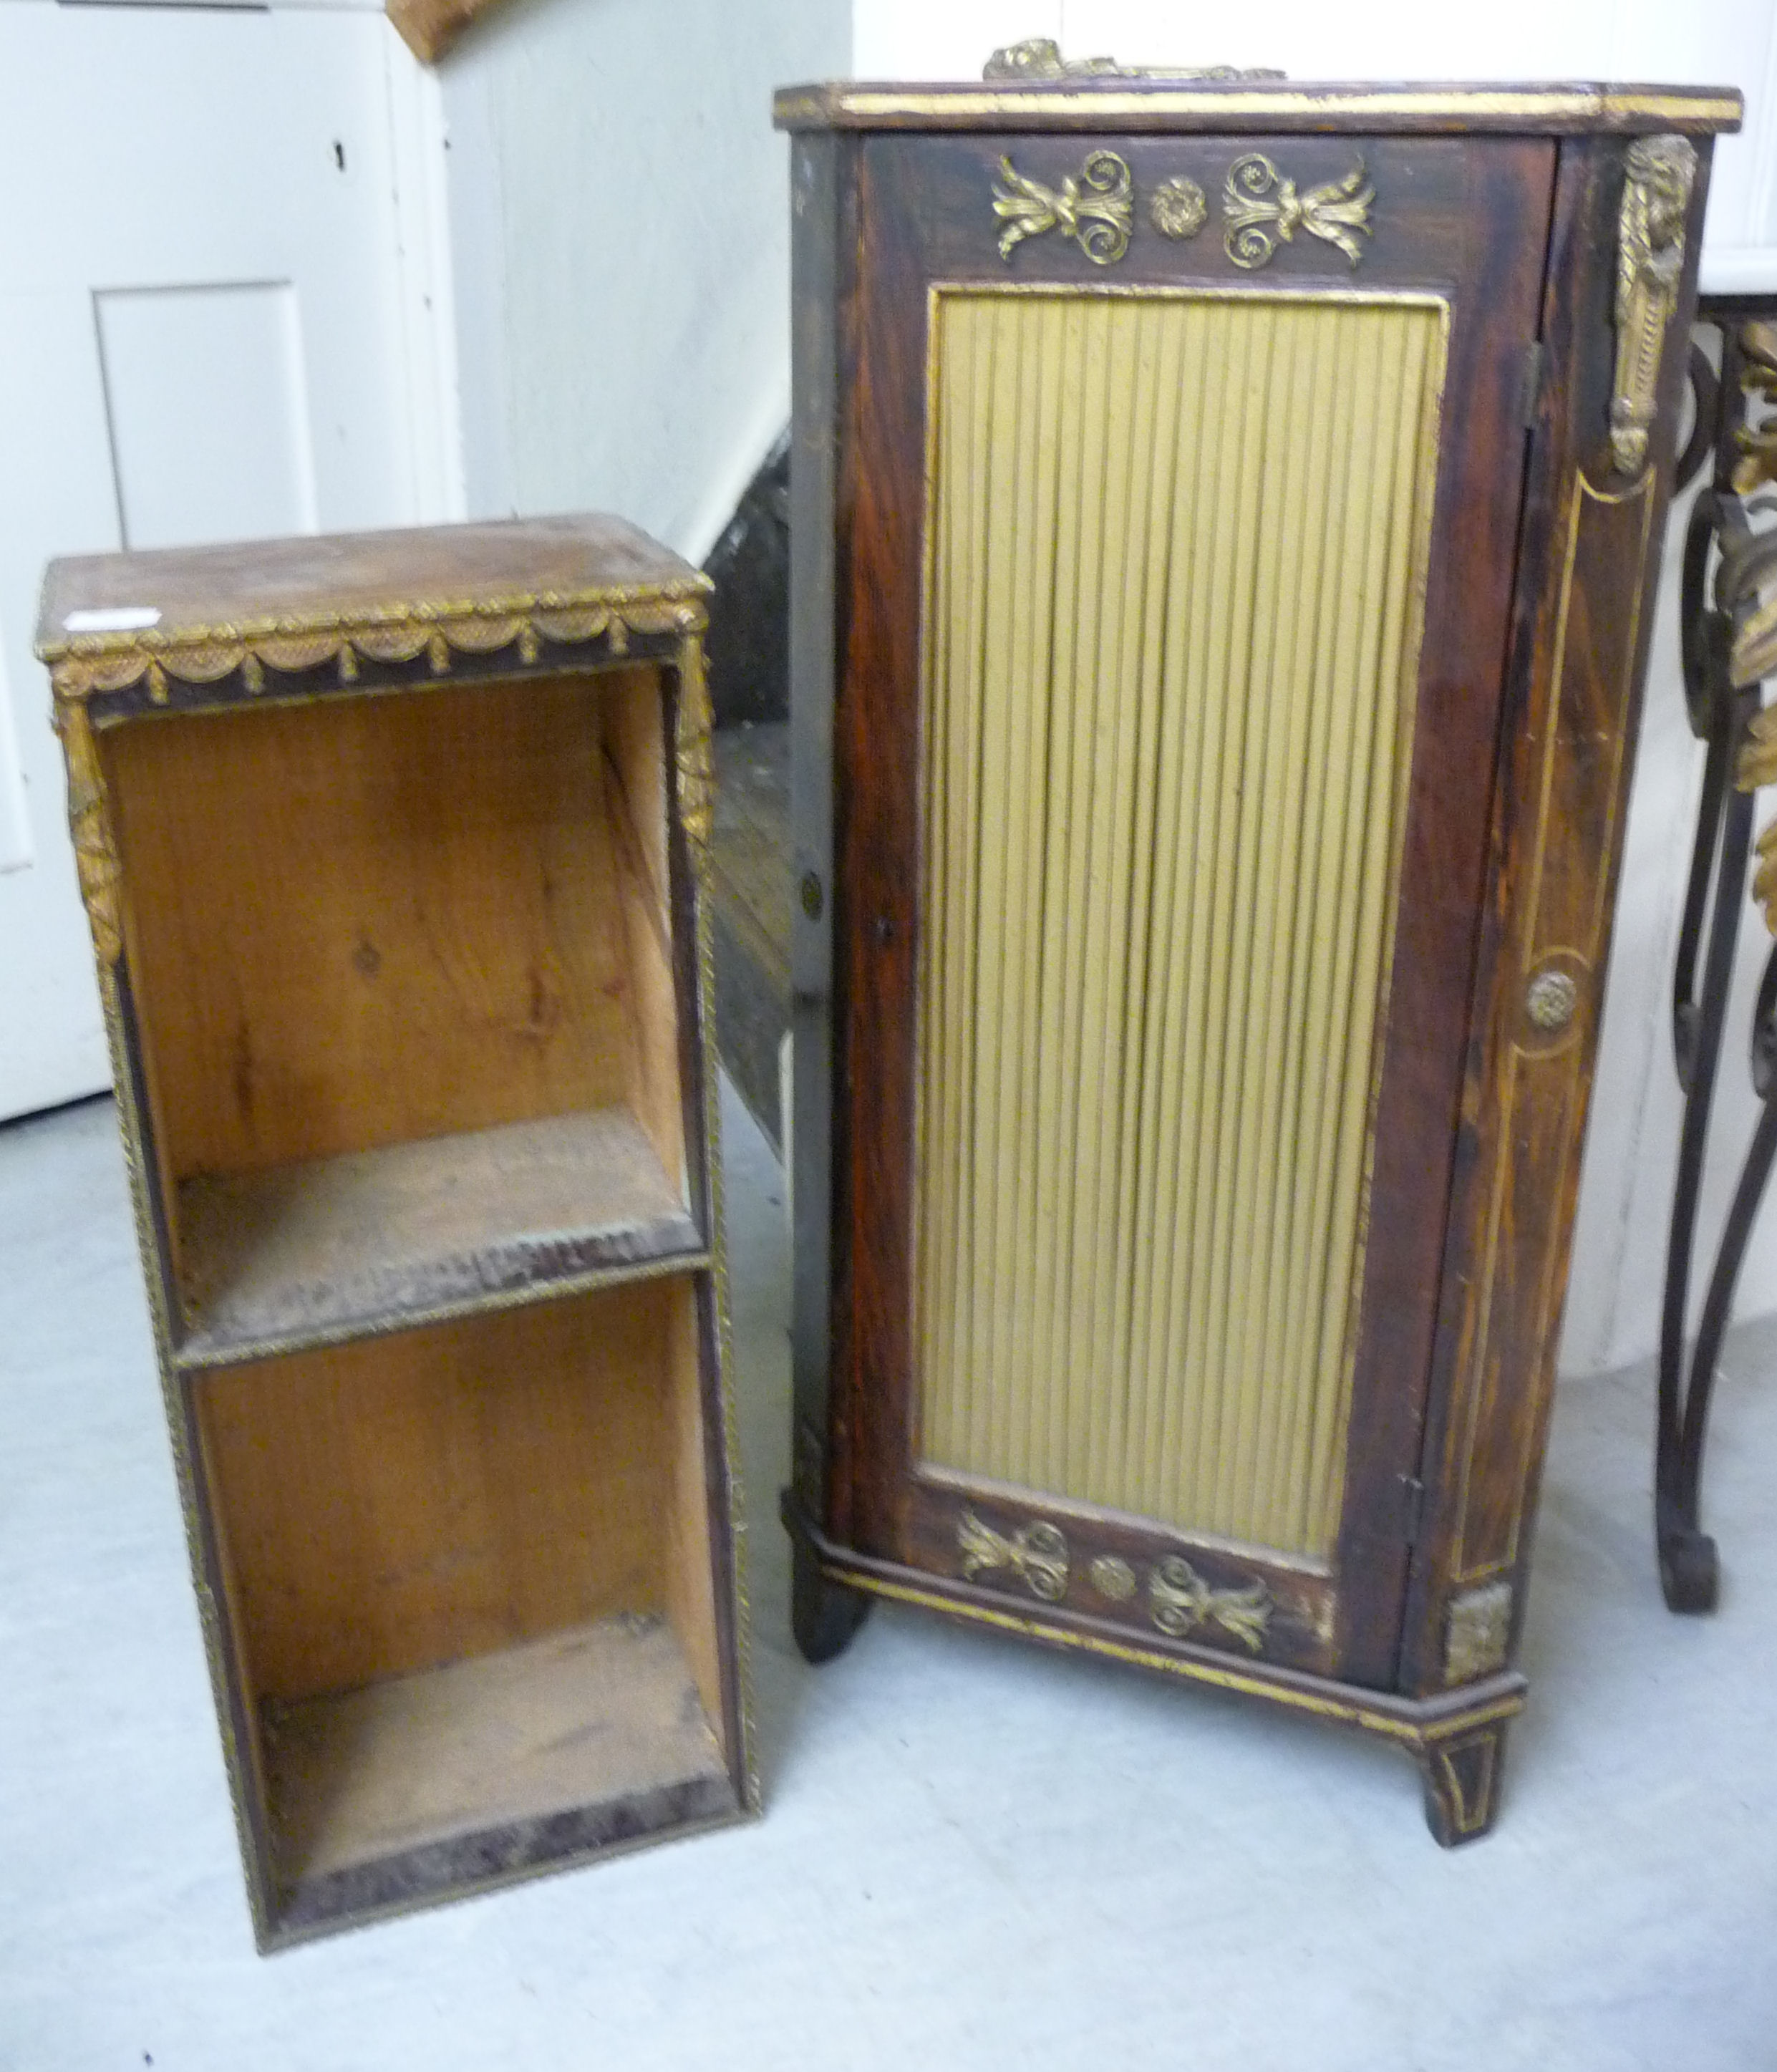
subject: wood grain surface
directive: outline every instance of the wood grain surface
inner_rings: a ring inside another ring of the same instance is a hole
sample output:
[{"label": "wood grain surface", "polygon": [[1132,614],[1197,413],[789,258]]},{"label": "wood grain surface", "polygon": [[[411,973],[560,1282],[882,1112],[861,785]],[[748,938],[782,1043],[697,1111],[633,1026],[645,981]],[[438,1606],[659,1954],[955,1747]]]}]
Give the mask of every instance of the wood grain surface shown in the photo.
[{"label": "wood grain surface", "polygon": [[254,1697],[292,1700],[339,1692],[501,1648],[603,1617],[696,1606],[685,1571],[684,1544],[703,1546],[702,1600],[714,1589],[704,1519],[677,1519],[686,1481],[673,1467],[697,1392],[693,1280],[658,1281],[223,1370],[192,1379],[208,1486],[241,1614],[245,1684]]},{"label": "wood grain surface", "polygon": [[693,596],[709,588],[705,578],[622,518],[591,515],[297,538],[57,559],[47,569],[37,634],[39,652],[52,656],[80,635],[67,624],[69,613],[128,611],[154,616],[142,632],[150,643],[167,644],[185,635],[268,623],[328,627],[359,618],[498,606],[516,597],[555,598],[630,587]]},{"label": "wood grain surface", "polygon": [[677,1039],[664,952],[664,832],[645,850],[634,828],[663,821],[658,673],[645,668],[315,704],[159,717],[110,729],[103,738],[123,861],[127,955],[158,1141],[171,1178],[238,1174],[544,1116],[628,1105],[650,1126],[663,1164],[678,1177]]},{"label": "wood grain surface", "polygon": [[[1562,145],[1541,331],[1546,354],[1512,626],[1512,662],[1480,917],[1478,967],[1423,1468],[1429,1507],[1405,1617],[1401,1675],[1404,1689],[1434,1691],[1445,1681],[1450,1599],[1465,1589],[1504,1583],[1510,1593],[1509,1650],[1521,1626],[1530,1531],[1546,1433],[1623,829],[1682,387],[1709,166],[1705,146],[1687,223],[1687,268],[1666,345],[1648,468],[1635,480],[1615,474],[1608,439],[1615,352],[1615,229],[1624,172],[1622,144],[1578,139]],[[1528,1013],[1529,985],[1546,970],[1572,985],[1572,1018],[1550,1030]]]},{"label": "wood grain surface", "polygon": [[630,1109],[616,1108],[434,1137],[248,1174],[187,1180],[179,1190],[187,1327],[179,1352],[184,1363],[214,1364],[270,1343],[380,1327],[492,1293],[546,1291],[553,1281],[673,1256],[701,1257],[704,1241],[684,1199]]},{"label": "wood grain surface", "polygon": [[673,1629],[659,1616],[623,1615],[580,1626],[490,1654],[349,1692],[264,1708],[272,1823],[281,1878],[293,1885],[489,1828],[540,1821],[568,1809],[602,1805],[699,1778],[726,1781],[722,1755]]},{"label": "wood grain surface", "polygon": [[[1362,262],[1364,293],[1434,293],[1450,306],[1449,393],[1462,400],[1443,427],[1399,880],[1398,912],[1367,1198],[1369,1222],[1331,1606],[1317,1609],[1310,1640],[1318,1666],[1383,1688],[1393,1675],[1408,1549],[1407,1483],[1416,1470],[1462,1079],[1522,479],[1522,387],[1536,323],[1555,150],[1545,140],[1320,137],[1291,140],[1289,171],[1302,183],[1338,179],[1360,152],[1379,191],[1392,197]],[[862,236],[856,373],[845,398],[839,565],[846,571],[843,667],[834,717],[841,894],[838,1205],[833,1309],[837,1425],[850,1435],[849,1486],[833,1498],[833,1529],[862,1552],[954,1570],[960,1494],[941,1523],[910,1473],[918,1438],[911,1338],[917,963],[920,930],[922,649],[928,287],[934,282],[1008,279],[1100,293],[1106,278],[1072,243],[1029,240],[1006,265],[989,201],[1003,146],[992,139],[866,137],[859,147]],[[1116,285],[1336,296],[1351,286],[1351,268],[1327,245],[1281,250],[1262,283],[1243,283],[1216,240],[1181,246],[1137,235]],[[1232,157],[1267,138],[1103,137],[1130,164],[1138,193],[1165,173],[1219,183]],[[1018,169],[1050,183],[1079,169],[1079,142],[1044,136],[1018,148]],[[1157,1560],[1178,1548],[1178,1532],[1151,1530],[1146,1551]]]}]

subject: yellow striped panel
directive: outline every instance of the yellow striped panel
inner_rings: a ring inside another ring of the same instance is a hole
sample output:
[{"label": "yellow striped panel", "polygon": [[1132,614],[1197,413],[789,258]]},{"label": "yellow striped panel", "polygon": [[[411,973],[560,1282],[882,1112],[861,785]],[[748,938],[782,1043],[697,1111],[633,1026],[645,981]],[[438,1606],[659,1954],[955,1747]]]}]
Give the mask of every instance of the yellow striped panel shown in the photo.
[{"label": "yellow striped panel", "polygon": [[1447,310],[1429,298],[983,289],[933,294],[930,372],[914,1317],[922,1460],[935,1467],[1155,1518],[1183,1528],[1324,1560],[1336,1535],[1364,1243],[1378,1028],[1390,952],[1431,520]]}]

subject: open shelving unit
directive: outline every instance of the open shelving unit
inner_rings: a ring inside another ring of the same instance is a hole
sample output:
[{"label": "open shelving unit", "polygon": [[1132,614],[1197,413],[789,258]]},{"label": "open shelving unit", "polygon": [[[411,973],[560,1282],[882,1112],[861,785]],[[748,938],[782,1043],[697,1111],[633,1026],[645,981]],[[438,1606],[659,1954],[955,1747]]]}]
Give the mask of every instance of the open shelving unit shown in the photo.
[{"label": "open shelving unit", "polygon": [[51,568],[40,631],[70,766],[71,809],[110,1023],[160,1348],[259,1933],[267,1944],[745,1812],[756,1800],[746,1744],[708,1037],[708,709],[701,668],[702,578],[618,521],[584,519],[98,559]]}]

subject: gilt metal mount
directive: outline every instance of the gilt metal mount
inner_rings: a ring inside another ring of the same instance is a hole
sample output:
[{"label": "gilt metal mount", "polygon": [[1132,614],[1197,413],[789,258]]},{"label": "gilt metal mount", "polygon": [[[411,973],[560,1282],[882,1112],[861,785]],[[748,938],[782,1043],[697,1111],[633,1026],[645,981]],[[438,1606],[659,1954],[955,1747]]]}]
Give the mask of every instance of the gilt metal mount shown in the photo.
[{"label": "gilt metal mount", "polygon": [[1016,171],[1008,155],[999,161],[1002,185],[993,189],[993,212],[1004,225],[999,237],[999,253],[1006,260],[1022,240],[1054,231],[1077,243],[1088,258],[1100,266],[1115,263],[1127,250],[1133,223],[1132,184],[1128,165],[1117,153],[1096,150],[1086,157],[1080,178],[1065,177],[1059,188],[1051,188]]},{"label": "gilt metal mount", "polygon": [[1291,242],[1298,228],[1338,248],[1355,269],[1363,254],[1358,236],[1370,236],[1369,208],[1375,199],[1374,187],[1365,183],[1365,169],[1361,158],[1348,175],[1302,193],[1265,154],[1249,152],[1236,161],[1228,175],[1223,198],[1225,251],[1236,265],[1252,271],[1269,264],[1279,242]]},{"label": "gilt metal mount", "polygon": [[1646,463],[1666,331],[1676,310],[1685,253],[1684,227],[1697,163],[1696,150],[1682,136],[1667,135],[1638,138],[1628,146],[1619,222],[1618,275],[1615,310],[1618,342],[1610,421],[1610,446],[1615,466],[1624,475],[1638,475]]},{"label": "gilt metal mount", "polygon": [[956,1538],[965,1580],[973,1580],[980,1573],[1005,1568],[1022,1581],[1035,1597],[1049,1602],[1059,1602],[1066,1594],[1070,1572],[1067,1543],[1058,1528],[1044,1521],[1033,1522],[1006,1536],[985,1523],[971,1510],[964,1510],[957,1521]]},{"label": "gilt metal mount", "polygon": [[1055,40],[1040,37],[1025,39],[994,51],[983,68],[983,78],[990,80],[1045,80],[1080,77],[1160,78],[1211,82],[1279,80],[1285,76],[1279,71],[1264,68],[1243,69],[1225,66],[1188,68],[1174,65],[1125,66],[1107,56],[1065,60]]},{"label": "gilt metal mount", "polygon": [[1170,1638],[1181,1638],[1202,1626],[1216,1626],[1255,1654],[1260,1651],[1273,1607],[1265,1584],[1257,1581],[1243,1589],[1213,1588],[1180,1556],[1163,1558],[1150,1572],[1148,1589],[1150,1614],[1154,1626]]}]

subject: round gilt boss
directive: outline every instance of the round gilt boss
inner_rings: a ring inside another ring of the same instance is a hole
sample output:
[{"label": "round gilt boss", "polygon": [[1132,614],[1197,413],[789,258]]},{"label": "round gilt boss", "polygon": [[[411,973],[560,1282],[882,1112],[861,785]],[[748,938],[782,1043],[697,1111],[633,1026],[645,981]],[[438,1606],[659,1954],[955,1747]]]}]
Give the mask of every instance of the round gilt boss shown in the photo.
[{"label": "round gilt boss", "polygon": [[1155,228],[1167,237],[1177,240],[1190,239],[1201,229],[1207,218],[1207,202],[1203,191],[1195,181],[1178,176],[1162,183],[1154,191],[1150,204],[1150,216]]}]

